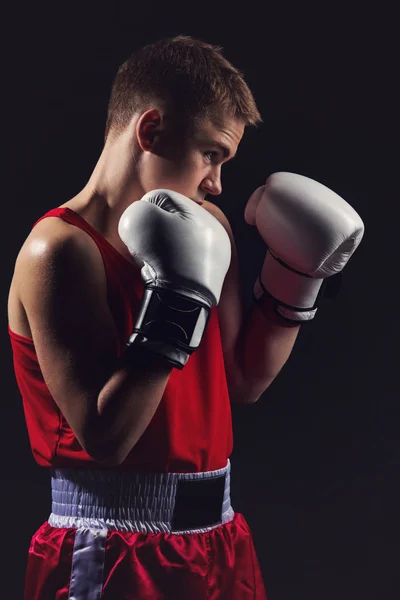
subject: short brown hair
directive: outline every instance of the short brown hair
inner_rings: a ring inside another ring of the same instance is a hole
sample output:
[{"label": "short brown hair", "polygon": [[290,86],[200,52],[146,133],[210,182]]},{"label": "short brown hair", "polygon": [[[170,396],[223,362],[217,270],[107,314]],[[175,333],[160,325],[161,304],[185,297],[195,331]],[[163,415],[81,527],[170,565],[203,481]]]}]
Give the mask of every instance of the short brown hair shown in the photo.
[{"label": "short brown hair", "polygon": [[126,128],[135,113],[147,109],[150,103],[155,101],[168,111],[186,122],[207,119],[215,121],[222,115],[239,118],[247,125],[258,125],[262,120],[253,96],[240,71],[233,66],[221,53],[222,49],[189,36],[181,35],[175,37],[161,40],[141,48],[120,66],[114,81],[109,102],[105,134],[106,140],[110,132],[116,137]]}]

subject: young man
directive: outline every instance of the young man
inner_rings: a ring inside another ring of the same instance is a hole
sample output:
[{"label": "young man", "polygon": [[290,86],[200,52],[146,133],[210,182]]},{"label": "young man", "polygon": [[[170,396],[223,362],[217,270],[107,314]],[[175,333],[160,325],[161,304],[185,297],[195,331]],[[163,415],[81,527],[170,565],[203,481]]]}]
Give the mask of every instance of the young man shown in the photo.
[{"label": "young man", "polygon": [[[231,402],[254,403],[269,386],[290,355],[302,319],[311,319],[322,278],[332,273],[307,273],[308,265],[291,264],[286,243],[279,255],[268,254],[255,293],[259,300],[245,317],[239,283],[236,247],[228,220],[205,196],[221,194],[221,166],[235,155],[246,127],[262,121],[252,95],[241,74],[222,55],[218,48],[182,35],[140,49],[119,69],[111,94],[104,148],[87,185],[72,199],[37,220],[18,254],[9,296],[9,334],[12,342],[16,378],[22,396],[32,450],[38,464],[52,469],[52,514],[33,536],[28,557],[25,599],[229,598],[231,600],[266,597],[258,561],[245,517],[233,511],[229,494],[230,455],[232,450]],[[255,191],[246,208],[246,219],[256,225],[267,242],[275,230],[272,199],[285,197],[289,207],[299,180],[290,180],[290,173]],[[305,266],[303,280],[313,281],[311,294],[271,267],[271,259],[292,278]],[[305,213],[308,202],[316,202],[313,186],[301,199]],[[295,228],[302,230],[301,220],[295,219]]]}]

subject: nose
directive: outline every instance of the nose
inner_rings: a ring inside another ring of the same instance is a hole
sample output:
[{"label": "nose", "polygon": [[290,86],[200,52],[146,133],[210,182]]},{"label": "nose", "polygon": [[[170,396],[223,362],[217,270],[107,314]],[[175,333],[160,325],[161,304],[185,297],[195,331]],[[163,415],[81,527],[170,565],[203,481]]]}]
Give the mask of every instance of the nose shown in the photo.
[{"label": "nose", "polygon": [[222,194],[222,187],[220,175],[220,171],[211,176],[209,176],[203,180],[201,187],[205,190],[207,194],[210,194],[216,196]]}]

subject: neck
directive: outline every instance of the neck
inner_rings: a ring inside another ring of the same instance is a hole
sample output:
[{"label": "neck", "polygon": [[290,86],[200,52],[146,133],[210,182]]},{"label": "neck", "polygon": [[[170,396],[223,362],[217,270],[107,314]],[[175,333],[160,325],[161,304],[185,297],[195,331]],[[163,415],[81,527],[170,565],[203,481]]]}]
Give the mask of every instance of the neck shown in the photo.
[{"label": "neck", "polygon": [[131,157],[118,141],[106,144],[91,176],[86,185],[76,197],[77,203],[82,211],[93,216],[101,232],[106,238],[117,239],[118,223],[121,215],[131,203],[143,196],[144,192],[139,182],[136,171],[132,170]]}]

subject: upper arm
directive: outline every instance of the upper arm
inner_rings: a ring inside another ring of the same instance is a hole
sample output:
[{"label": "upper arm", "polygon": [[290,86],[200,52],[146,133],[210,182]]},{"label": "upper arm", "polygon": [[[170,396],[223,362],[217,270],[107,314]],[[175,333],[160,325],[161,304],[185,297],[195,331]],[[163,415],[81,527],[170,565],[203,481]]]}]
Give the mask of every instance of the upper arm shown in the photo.
[{"label": "upper arm", "polygon": [[49,391],[80,443],[88,452],[88,424],[97,407],[99,393],[110,375],[110,369],[115,358],[116,328],[107,304],[105,273],[98,267],[101,259],[88,236],[79,230],[73,232],[54,227],[53,235],[47,226],[45,235],[42,231],[33,232],[21,251],[16,264],[20,297],[28,319],[40,368]]},{"label": "upper arm", "polygon": [[231,242],[231,262],[223,283],[220,299],[217,309],[227,380],[231,399],[238,402],[244,402],[247,400],[242,396],[243,382],[243,378],[241,369],[240,352],[240,337],[245,311],[245,304],[243,295],[241,289],[237,249],[230,223],[225,215],[219,207],[212,205],[210,212],[219,220],[226,230]]}]

